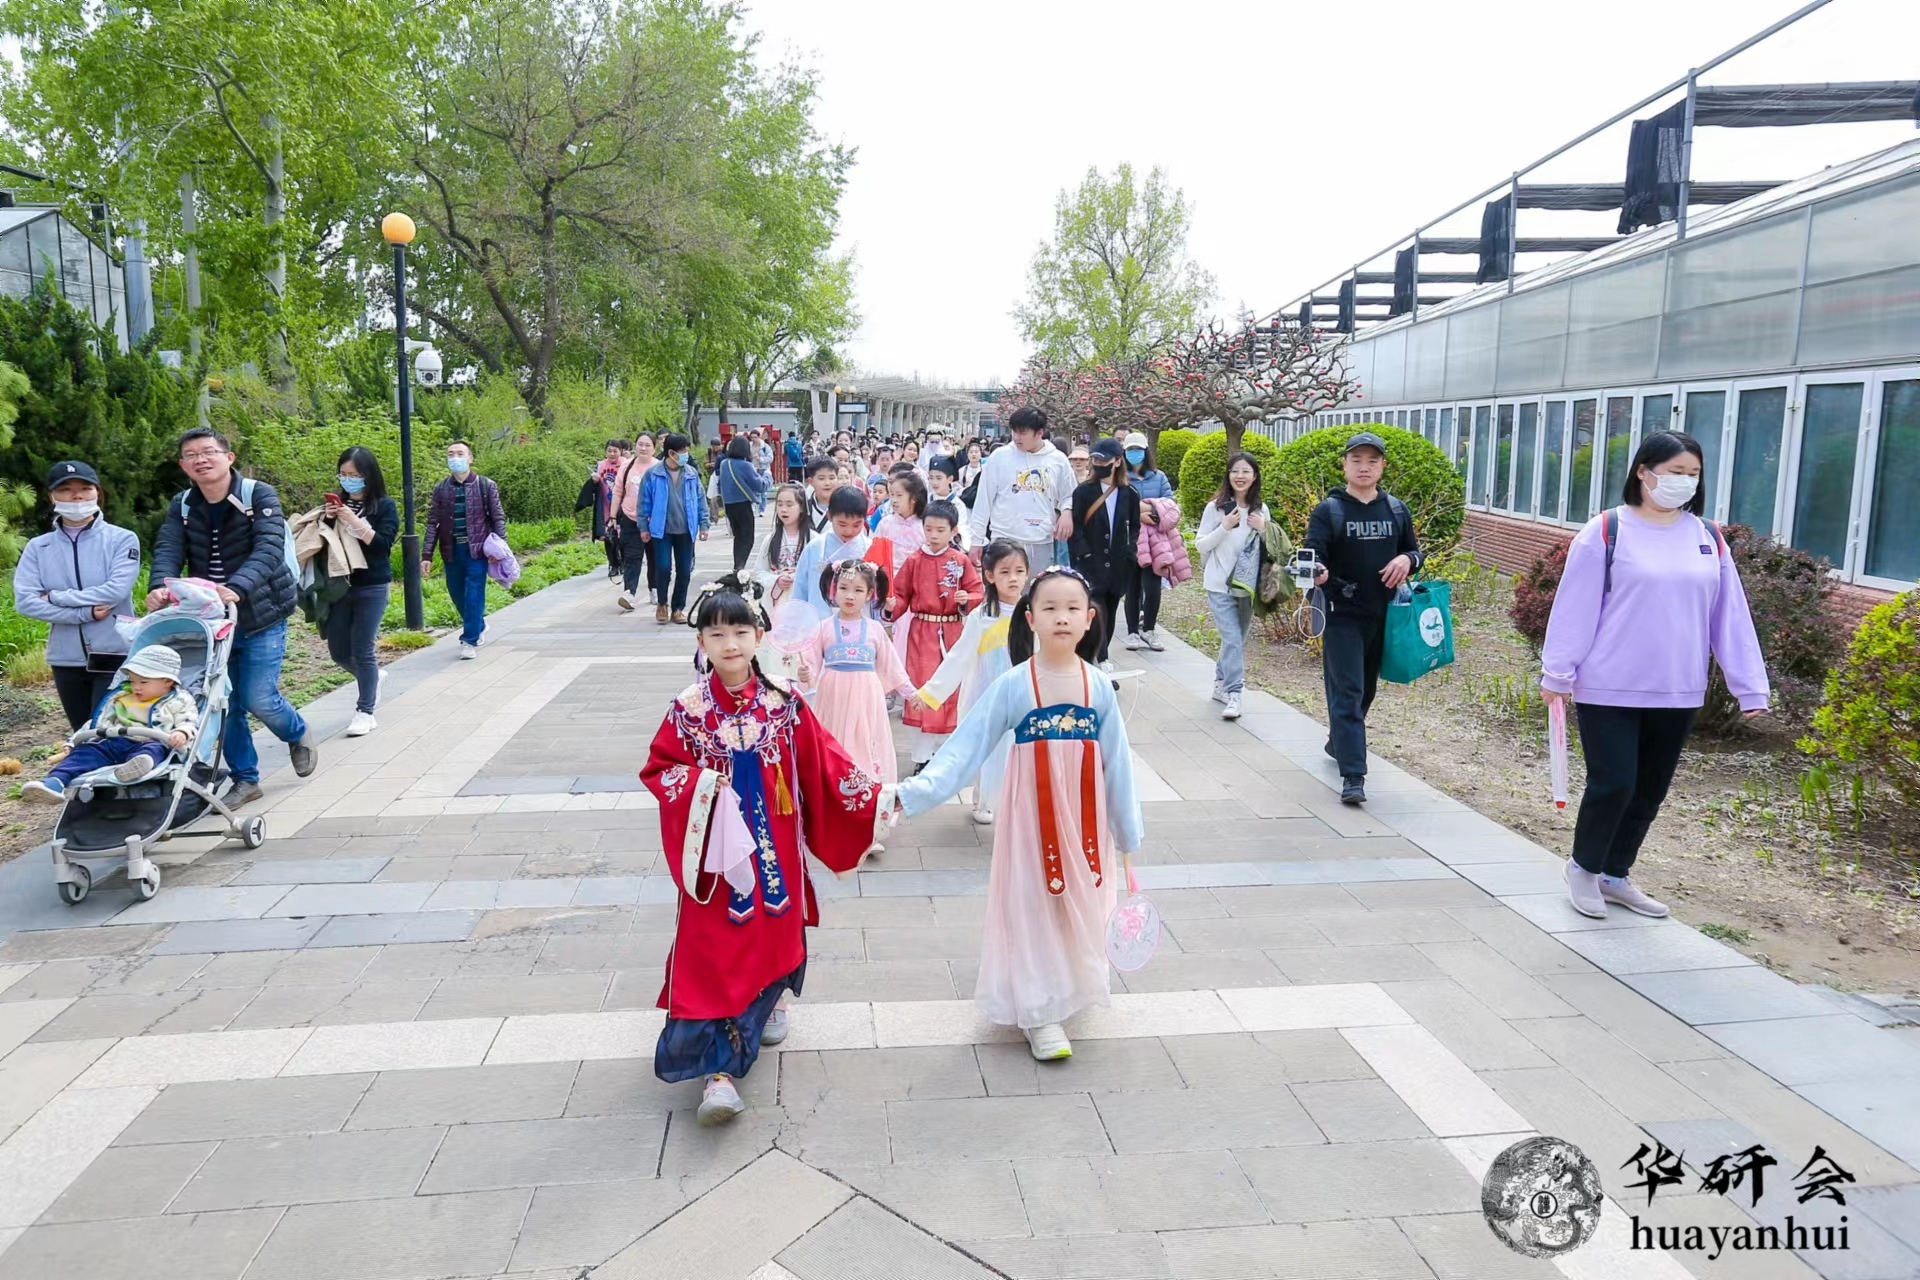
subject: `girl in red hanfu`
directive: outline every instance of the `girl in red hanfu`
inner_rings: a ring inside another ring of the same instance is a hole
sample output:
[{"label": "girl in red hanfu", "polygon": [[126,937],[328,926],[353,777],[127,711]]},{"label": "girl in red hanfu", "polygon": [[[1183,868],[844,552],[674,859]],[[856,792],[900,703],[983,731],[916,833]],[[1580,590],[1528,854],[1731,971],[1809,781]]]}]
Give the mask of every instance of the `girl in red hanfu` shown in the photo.
[{"label": "girl in red hanfu", "polygon": [[1088,582],[1072,569],[1053,567],[1033,578],[1013,618],[1007,645],[1016,664],[985,691],[923,772],[902,782],[883,803],[910,817],[924,813],[958,793],[1011,734],[1013,744],[997,809],[975,1003],[992,1022],[1021,1029],[1036,1060],[1066,1059],[1073,1051],[1062,1024],[1085,1008],[1110,1004],[1105,932],[1123,870],[1122,855],[1138,851],[1144,835],[1126,731],[1111,682],[1091,662],[1100,638]]},{"label": "girl in red hanfu", "polygon": [[796,694],[761,670],[754,655],[768,624],[756,582],[739,572],[701,590],[691,613],[708,675],[676,697],[654,739],[641,779],[659,802],[665,858],[679,890],[676,929],[659,1004],[669,1015],[656,1048],[656,1075],[667,1082],[706,1077],[697,1117],[701,1124],[723,1123],[745,1110],[733,1080],[748,1073],[762,1045],[778,1043],[786,1034],[785,1012],[776,1008],[784,991],[800,992],[806,964],[805,927],[819,923],[818,903],[806,874],[805,850],[836,872],[849,874],[876,840],[881,781],[852,762]]},{"label": "girl in red hanfu", "polygon": [[[895,580],[889,608],[903,655],[906,673],[916,687],[927,685],[964,630],[964,613],[984,595],[980,574],[966,555],[950,545],[958,524],[958,513],[950,503],[936,501],[927,507],[922,523],[925,545],[907,557]],[[911,756],[918,772],[933,756],[940,743],[953,732],[959,718],[957,694],[931,708],[918,697],[907,698],[903,719],[911,734]]]}]

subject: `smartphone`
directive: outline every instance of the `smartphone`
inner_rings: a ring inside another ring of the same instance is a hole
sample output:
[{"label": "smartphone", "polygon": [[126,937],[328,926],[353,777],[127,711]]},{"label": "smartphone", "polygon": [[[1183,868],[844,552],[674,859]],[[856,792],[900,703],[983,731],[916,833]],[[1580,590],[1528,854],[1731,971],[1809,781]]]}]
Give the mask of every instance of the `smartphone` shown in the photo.
[{"label": "smartphone", "polygon": [[322,495],[327,506],[332,507],[337,507],[343,505],[343,499],[337,494],[329,492]]}]

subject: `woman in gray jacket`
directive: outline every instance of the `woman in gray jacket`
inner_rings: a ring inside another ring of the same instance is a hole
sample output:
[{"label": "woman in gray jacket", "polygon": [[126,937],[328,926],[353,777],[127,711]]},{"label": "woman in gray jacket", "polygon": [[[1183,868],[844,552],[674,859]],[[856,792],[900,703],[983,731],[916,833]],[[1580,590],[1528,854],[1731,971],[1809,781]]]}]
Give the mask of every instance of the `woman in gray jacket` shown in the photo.
[{"label": "woman in gray jacket", "polygon": [[54,465],[46,482],[56,516],[54,529],[31,540],[22,552],[14,574],[15,609],[19,614],[51,624],[46,653],[63,710],[74,730],[84,726],[112,686],[112,677],[126,657],[127,646],[115,627],[114,616],[134,614],[131,593],[141,570],[138,535],[108,522],[101,510],[99,479],[93,468],[84,462],[66,461]]}]

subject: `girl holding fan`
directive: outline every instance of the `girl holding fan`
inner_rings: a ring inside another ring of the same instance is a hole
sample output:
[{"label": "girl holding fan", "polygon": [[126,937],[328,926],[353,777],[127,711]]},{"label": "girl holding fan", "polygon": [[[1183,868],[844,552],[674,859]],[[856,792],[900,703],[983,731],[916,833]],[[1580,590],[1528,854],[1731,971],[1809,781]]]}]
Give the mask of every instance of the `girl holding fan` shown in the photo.
[{"label": "girl holding fan", "polygon": [[697,1118],[703,1124],[724,1123],[745,1109],[733,1080],[749,1072],[762,1046],[785,1039],[786,1015],[775,1008],[784,991],[800,992],[807,964],[805,927],[819,923],[818,903],[806,873],[801,846],[841,875],[852,872],[874,840],[882,782],[844,753],[798,696],[760,668],[755,653],[768,624],[756,582],[737,572],[701,589],[691,611],[705,675],[675,698],[653,740],[641,778],[658,802],[665,858],[679,892],[675,934],[658,1003],[668,1014],[656,1048],[655,1074],[666,1082],[706,1078]]},{"label": "girl holding fan", "polygon": [[923,772],[899,784],[894,802],[906,816],[923,814],[952,796],[976,773],[1008,732],[1014,737],[996,823],[975,1002],[992,1022],[1021,1028],[1037,1061],[1067,1058],[1073,1050],[1061,1023],[1087,1008],[1111,1002],[1104,936],[1124,856],[1140,848],[1144,834],[1125,726],[1110,682],[1090,663],[1099,642],[1090,587],[1080,573],[1052,567],[1033,578],[1015,614],[1008,641],[1015,665],[989,688]]}]

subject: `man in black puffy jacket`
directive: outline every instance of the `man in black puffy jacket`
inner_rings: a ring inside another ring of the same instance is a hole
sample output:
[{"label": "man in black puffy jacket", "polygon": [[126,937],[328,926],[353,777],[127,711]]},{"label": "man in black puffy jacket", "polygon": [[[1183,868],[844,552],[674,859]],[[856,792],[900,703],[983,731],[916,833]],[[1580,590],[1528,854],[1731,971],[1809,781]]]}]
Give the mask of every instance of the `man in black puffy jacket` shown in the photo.
[{"label": "man in black puffy jacket", "polygon": [[[149,574],[149,583],[162,584],[167,578],[196,577],[216,583],[222,598],[237,607],[238,623],[229,658],[230,708],[223,735],[223,754],[233,782],[223,799],[236,807],[260,798],[259,764],[248,719],[249,712],[288,745],[295,774],[306,777],[317,766],[317,750],[306,722],[277,688],[286,649],[286,622],[297,606],[297,589],[284,552],[287,524],[275,490],[261,482],[242,483],[227,439],[209,427],[186,431],[179,441],[179,464],[194,486],[174,498],[158,531]],[[163,585],[148,594],[149,611],[171,602]]]}]

